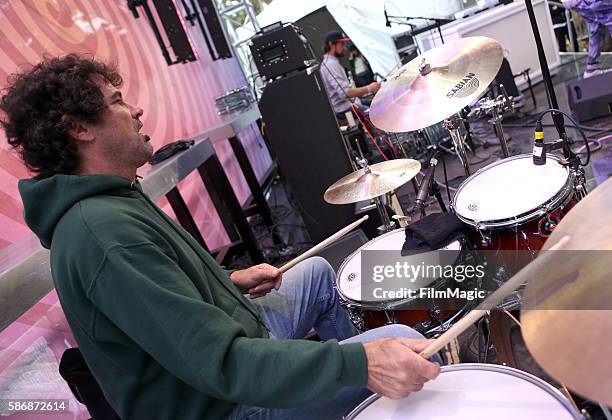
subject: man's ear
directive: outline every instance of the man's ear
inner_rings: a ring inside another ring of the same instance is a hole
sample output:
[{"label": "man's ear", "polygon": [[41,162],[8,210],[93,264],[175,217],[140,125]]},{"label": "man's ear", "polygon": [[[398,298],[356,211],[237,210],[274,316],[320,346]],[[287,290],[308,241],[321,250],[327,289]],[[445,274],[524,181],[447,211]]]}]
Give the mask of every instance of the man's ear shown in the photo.
[{"label": "man's ear", "polygon": [[85,141],[89,142],[94,140],[94,136],[90,129],[88,125],[84,124],[73,117],[65,114],[62,118],[62,122],[68,125],[69,128],[68,131],[71,137],[78,141]]}]

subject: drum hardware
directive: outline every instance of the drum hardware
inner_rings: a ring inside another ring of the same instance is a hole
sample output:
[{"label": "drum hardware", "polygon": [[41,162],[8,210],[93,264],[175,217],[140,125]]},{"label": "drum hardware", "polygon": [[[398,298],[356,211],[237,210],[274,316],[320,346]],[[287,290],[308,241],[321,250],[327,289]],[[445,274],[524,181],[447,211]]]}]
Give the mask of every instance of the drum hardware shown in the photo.
[{"label": "drum hardware", "polygon": [[357,329],[361,334],[367,330],[364,319],[360,311],[360,308],[344,299],[342,297],[338,297],[341,304],[345,309],[351,322]]},{"label": "drum hardware", "polygon": [[574,168],[569,168],[575,180],[574,187],[576,198],[579,200],[583,199],[588,193],[586,186],[586,178],[584,170],[581,166]]},{"label": "drum hardware", "polygon": [[387,319],[386,325],[396,324],[399,322],[392,311],[384,311],[385,316]]},{"label": "drum hardware", "polygon": [[472,172],[467,154],[467,148],[460,130],[462,126],[462,118],[458,115],[453,115],[443,121],[443,125],[448,131],[452,140],[455,152],[461,163],[467,176],[471,176]]},{"label": "drum hardware", "polygon": [[459,130],[467,131],[459,113],[482,94],[494,79],[502,64],[503,52],[501,45],[495,40],[485,37],[464,37],[425,52],[391,73],[373,99],[370,110],[370,118],[374,125],[388,132],[406,132],[420,130],[442,121],[449,132],[456,152],[468,176],[472,174],[468,161],[464,136]]},{"label": "drum hardware", "polygon": [[436,146],[432,146],[433,150],[430,160],[430,164],[425,173],[421,182],[421,185],[417,193],[416,202],[415,206],[409,211],[409,214],[413,214],[416,210],[420,211],[422,218],[426,215],[425,209],[427,205],[426,202],[427,197],[434,196],[438,202],[438,203],[443,213],[448,211],[442,197],[441,191],[434,177],[436,168],[438,164],[438,158],[439,152]]},{"label": "drum hardware", "polygon": [[480,96],[494,79],[498,72],[503,60],[503,50],[500,44],[492,38],[478,36],[459,38],[427,51],[391,73],[373,99],[370,109],[370,118],[374,125],[388,132],[407,132],[423,129],[450,117],[460,111]]},{"label": "drum hardware", "polygon": [[486,247],[490,245],[492,241],[491,236],[491,235],[484,234],[486,229],[481,223],[477,223],[476,225],[476,229],[479,234],[480,234],[481,238],[480,242],[481,246]]},{"label": "drum hardware", "polygon": [[375,203],[383,224],[378,229],[380,234],[395,230],[395,222],[391,221],[384,205],[383,196],[414,178],[420,170],[421,166],[418,161],[410,159],[396,159],[370,165],[363,156],[358,161],[363,167],[347,175],[334,183],[325,191],[324,200],[331,204],[348,204],[360,201],[372,199]]},{"label": "drum hardware", "polygon": [[470,116],[475,115],[486,115],[492,117],[487,121],[492,124],[500,142],[502,153],[504,158],[510,157],[510,155],[502,125],[503,114],[507,112],[514,112],[514,107],[513,98],[507,94],[506,90],[502,84],[499,85],[501,93],[496,99],[486,98],[482,98],[478,103],[478,107],[470,112]]}]

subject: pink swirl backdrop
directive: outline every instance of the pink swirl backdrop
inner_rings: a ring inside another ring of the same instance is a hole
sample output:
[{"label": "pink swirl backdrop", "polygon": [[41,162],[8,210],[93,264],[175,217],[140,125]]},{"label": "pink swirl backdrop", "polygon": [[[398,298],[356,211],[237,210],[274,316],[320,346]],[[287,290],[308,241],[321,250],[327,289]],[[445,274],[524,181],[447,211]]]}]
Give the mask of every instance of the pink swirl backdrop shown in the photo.
[{"label": "pink swirl backdrop", "polygon": [[[0,88],[5,88],[8,75],[39,61],[45,55],[57,56],[72,52],[90,54],[99,59],[116,61],[125,80],[123,92],[128,101],[144,108],[144,131],[150,134],[155,148],[172,141],[193,136],[218,121],[213,98],[228,90],[246,84],[236,59],[212,61],[198,27],[187,26],[188,33],[197,50],[198,61],[167,66],[143,12],[138,20],[133,17],[125,0],[0,0]],[[10,149],[0,130],[0,249],[30,234],[22,218],[22,206],[17,189],[17,181],[30,175],[18,158]],[[180,188],[209,246],[215,248],[229,242],[217,214],[199,177],[193,174],[180,184]],[[237,162],[226,141],[215,146],[221,162],[240,201],[246,200],[249,192]],[[261,177],[270,164],[269,153],[260,147],[262,141],[256,127],[250,127],[240,135],[257,175]],[[172,215],[170,207],[164,199],[159,202],[163,209]]]}]

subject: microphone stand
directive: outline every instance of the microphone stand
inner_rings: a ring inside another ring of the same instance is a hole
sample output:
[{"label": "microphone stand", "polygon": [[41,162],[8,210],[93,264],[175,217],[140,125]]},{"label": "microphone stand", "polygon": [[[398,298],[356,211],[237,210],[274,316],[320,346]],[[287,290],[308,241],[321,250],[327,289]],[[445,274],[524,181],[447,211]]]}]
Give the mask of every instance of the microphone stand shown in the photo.
[{"label": "microphone stand", "polygon": [[[531,0],[525,0],[527,11],[534,36],[544,83],[546,89],[549,108],[559,109],[558,103],[544,50],[542,41],[536,19],[535,14]],[[564,122],[564,118],[562,114],[554,111],[552,115],[553,122],[559,135],[564,141],[563,150],[565,158],[569,161],[571,165],[576,165],[577,157],[570,149]]]},{"label": "microphone stand", "polygon": [[422,217],[426,215],[425,209],[427,205],[427,198],[431,196],[435,197],[443,213],[448,211],[442,197],[440,189],[435,179],[435,170],[438,164],[438,158],[440,153],[435,146],[433,152],[430,158],[430,166],[427,168],[426,173],[421,182],[421,188],[427,188],[427,193],[423,198],[418,196],[422,193],[418,191],[415,209],[419,209]]},{"label": "microphone stand", "polygon": [[[438,18],[427,17],[415,16],[396,16],[388,15],[386,17],[390,27],[390,23],[389,19],[396,19],[396,24],[405,24],[411,26],[411,32],[414,32],[415,25],[407,22],[410,20],[417,19],[422,20],[433,21],[438,31],[442,44],[444,44],[444,40],[441,29],[441,25],[452,22],[452,19]],[[402,22],[401,20],[405,20],[406,22]]]},{"label": "microphone stand", "polygon": [[[543,46],[533,7],[532,0],[525,0],[526,7],[534,36],[544,83],[546,89],[549,108],[559,109],[559,107]],[[579,157],[571,150],[570,145],[565,127],[563,114],[556,112],[552,112],[552,119],[559,136],[563,143],[562,147],[564,156],[568,163],[570,168],[575,174],[580,185],[581,195],[586,194],[586,185],[584,171],[581,167]]]}]

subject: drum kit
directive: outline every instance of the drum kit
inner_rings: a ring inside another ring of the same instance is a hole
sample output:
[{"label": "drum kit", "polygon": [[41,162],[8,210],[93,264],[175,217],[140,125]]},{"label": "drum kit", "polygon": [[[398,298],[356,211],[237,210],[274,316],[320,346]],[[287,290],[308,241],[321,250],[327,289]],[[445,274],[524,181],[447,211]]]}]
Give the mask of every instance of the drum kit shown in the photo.
[{"label": "drum kit", "polygon": [[[506,157],[473,173],[469,163],[462,133],[460,111],[480,97],[497,74],[502,62],[502,48],[495,40],[485,37],[462,38],[430,50],[394,72],[382,86],[372,102],[370,116],[373,124],[388,132],[419,130],[442,120],[449,131],[458,157],[468,177],[459,187],[451,201],[451,209],[463,224],[472,248],[478,251],[527,251],[533,253],[533,259],[507,282],[524,287],[520,299],[522,334],[532,356],[551,376],[582,396],[602,404],[603,413],[609,413],[604,405],[612,405],[612,340],[612,309],[612,288],[606,285],[612,264],[603,251],[567,253],[568,250],[612,249],[612,228],[600,222],[602,215],[612,212],[612,180],[604,183],[587,196],[582,170],[551,154],[543,165],[535,165],[531,154],[508,156],[500,126],[502,148]],[[576,419],[585,418],[564,394],[538,377],[507,366],[469,363],[442,367],[440,378],[427,383],[422,391],[397,402],[374,394],[345,418],[351,419],[425,418]],[[362,168],[342,178],[327,189],[323,198],[331,204],[346,204],[370,199],[376,203],[383,225],[379,230],[381,235],[362,246],[344,261],[337,273],[337,290],[353,322],[361,331],[390,323],[402,323],[419,328],[427,337],[442,337],[476,314],[469,305],[450,311],[437,301],[426,309],[412,309],[407,301],[368,301],[361,296],[361,251],[401,249],[405,236],[405,229],[395,229],[381,198],[415,178],[422,167],[417,160],[398,159],[370,165],[362,161]],[[509,102],[506,98],[480,100],[481,109],[500,123],[500,115]],[[466,245],[455,240],[442,249],[457,250]],[[555,243],[564,250],[543,255]],[[432,286],[446,288],[444,281]]]}]

